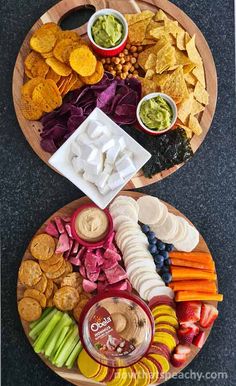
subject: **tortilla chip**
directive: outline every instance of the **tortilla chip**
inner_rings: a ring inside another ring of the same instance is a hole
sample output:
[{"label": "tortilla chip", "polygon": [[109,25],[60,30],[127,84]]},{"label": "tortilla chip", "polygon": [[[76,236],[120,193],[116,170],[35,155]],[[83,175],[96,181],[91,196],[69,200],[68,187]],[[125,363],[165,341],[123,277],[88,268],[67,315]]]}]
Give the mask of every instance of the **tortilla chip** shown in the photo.
[{"label": "tortilla chip", "polygon": [[145,70],[152,69],[155,67],[157,59],[157,57],[154,53],[150,53],[150,55],[149,55],[147,60],[145,64]]},{"label": "tortilla chip", "polygon": [[150,21],[150,19],[145,19],[129,26],[128,39],[131,44],[136,44],[143,43],[141,42],[145,39],[147,27]]},{"label": "tortilla chip", "polygon": [[192,109],[191,114],[194,115],[198,114],[204,110],[206,108],[201,104],[197,101],[198,100],[193,99]]},{"label": "tortilla chip", "polygon": [[179,65],[185,66],[188,65],[193,65],[193,63],[191,61],[181,50],[177,49],[175,50],[176,64]]},{"label": "tortilla chip", "polygon": [[148,79],[152,79],[155,74],[155,69],[148,69],[145,75],[145,78]]},{"label": "tortilla chip", "polygon": [[186,45],[186,49],[188,54],[188,56],[191,61],[192,62],[200,66],[201,64],[202,66],[202,60],[200,55],[196,47],[195,42],[195,35],[193,35],[193,36],[190,40]]},{"label": "tortilla chip", "polygon": [[191,114],[193,102],[193,93],[190,93],[188,97],[182,100],[180,104],[178,104],[178,117],[181,121],[182,122],[186,125],[188,120],[189,115]]},{"label": "tortilla chip", "polygon": [[188,97],[189,93],[184,79],[183,68],[179,67],[170,75],[162,88],[162,92],[166,93],[166,94],[171,96],[175,101],[176,103],[180,103],[183,99]]},{"label": "tortilla chip", "polygon": [[192,73],[186,73],[188,74],[184,74],[184,78],[187,83],[191,85],[195,86],[197,82],[197,80]]},{"label": "tortilla chip", "polygon": [[157,88],[159,88],[163,87],[168,78],[169,78],[170,74],[166,73],[164,74],[155,74],[152,79],[155,84],[156,84]]},{"label": "tortilla chip", "polygon": [[185,65],[183,69],[184,74],[186,74],[192,72],[192,71],[196,66],[196,64],[192,63],[191,64]]},{"label": "tortilla chip", "polygon": [[177,21],[169,20],[171,19],[167,19],[164,21],[165,31],[165,32],[170,34],[174,36],[176,38],[178,31],[179,33],[182,29],[179,26]]},{"label": "tortilla chip", "polygon": [[146,35],[145,37],[150,39],[151,38],[153,37],[150,35],[150,31],[156,28],[164,26],[163,22],[157,22],[153,20],[151,20],[147,27],[146,31]]},{"label": "tortilla chip", "polygon": [[198,81],[195,87],[194,91],[194,95],[198,102],[199,102],[205,105],[208,105],[209,101],[209,95],[208,93],[200,82]]},{"label": "tortilla chip", "polygon": [[204,70],[203,65],[198,65],[192,72],[193,74],[197,79],[203,86],[205,89],[206,84],[205,83],[205,74]]},{"label": "tortilla chip", "polygon": [[202,129],[196,117],[192,115],[190,115],[189,122],[189,128],[197,135],[201,135],[202,133]]},{"label": "tortilla chip", "polygon": [[176,60],[175,57],[175,50],[173,46],[172,46],[168,43],[157,52],[156,59],[156,73],[159,74],[166,70],[170,67],[174,65]]},{"label": "tortilla chip", "polygon": [[153,81],[146,78],[138,77],[139,82],[140,81],[142,88],[142,96],[144,96],[150,93],[156,92],[156,86],[154,82]]},{"label": "tortilla chip", "polygon": [[129,26],[129,27],[134,24],[144,20],[146,19],[150,19],[155,15],[152,11],[146,10],[139,13],[130,14],[126,14],[124,15]]},{"label": "tortilla chip", "polygon": [[185,40],[185,31],[181,29],[180,32],[179,30],[176,36],[176,45],[179,50],[184,50],[186,49]]},{"label": "tortilla chip", "polygon": [[167,16],[165,13],[162,9],[159,9],[155,15],[154,18],[155,21],[164,21],[169,18]]},{"label": "tortilla chip", "polygon": [[69,61],[72,68],[75,72],[82,76],[90,76],[94,73],[96,69],[97,61],[95,56],[90,49],[86,46],[82,46],[80,47],[75,49],[71,52]]},{"label": "tortilla chip", "polygon": [[187,44],[191,39],[190,34],[189,36],[188,32],[185,31],[185,47]]}]

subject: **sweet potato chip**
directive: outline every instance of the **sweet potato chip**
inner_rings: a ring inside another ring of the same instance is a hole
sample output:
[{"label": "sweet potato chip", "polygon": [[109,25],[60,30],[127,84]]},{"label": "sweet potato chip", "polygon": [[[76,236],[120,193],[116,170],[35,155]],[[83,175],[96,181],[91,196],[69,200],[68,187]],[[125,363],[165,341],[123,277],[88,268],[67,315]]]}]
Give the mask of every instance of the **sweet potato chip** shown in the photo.
[{"label": "sweet potato chip", "polygon": [[202,131],[202,129],[196,117],[192,115],[190,115],[189,122],[189,128],[197,135],[201,135]]},{"label": "sweet potato chip", "polygon": [[40,267],[38,263],[32,260],[26,260],[22,262],[19,271],[19,281],[23,284],[27,286],[33,286],[37,283],[38,283],[41,278],[42,274],[41,268]]},{"label": "sweet potato chip", "polygon": [[21,98],[20,104],[20,108],[23,115],[25,119],[32,120],[37,120],[41,118],[43,114],[43,112],[39,104],[33,101],[32,98],[24,96],[24,97]]},{"label": "sweet potato chip", "polygon": [[191,114],[194,115],[198,114],[202,111],[204,110],[204,106],[198,102],[198,101],[194,99],[193,102]]},{"label": "sweet potato chip", "polygon": [[61,30],[58,35],[58,41],[65,39],[70,39],[75,42],[79,41],[80,40],[80,36],[74,31],[67,30],[63,31]]},{"label": "sweet potato chip", "polygon": [[64,262],[64,258],[62,257],[58,262],[52,265],[48,265],[47,262],[48,261],[41,261],[39,262],[40,266],[40,268],[43,270],[41,271],[53,273],[59,270],[63,264]]},{"label": "sweet potato chip", "polygon": [[59,310],[64,311],[68,311],[73,310],[74,306],[75,307],[79,300],[79,296],[78,291],[74,288],[70,286],[64,286],[66,287],[62,287],[54,294],[53,301],[54,304]]},{"label": "sweet potato chip", "polygon": [[183,99],[188,97],[188,91],[184,78],[183,69],[179,66],[169,77],[162,88],[162,92],[166,93],[166,94],[171,96],[175,101],[176,103],[180,103]]},{"label": "sweet potato chip", "polygon": [[95,72],[96,68],[97,61],[96,58],[91,51],[87,46],[82,46],[78,48],[77,48],[71,52],[69,61],[72,68],[77,73],[82,76],[90,76]]},{"label": "sweet potato chip", "polygon": [[48,72],[46,76],[46,79],[50,79],[54,81],[56,84],[60,79],[61,77],[50,67]]},{"label": "sweet potato chip", "polygon": [[38,103],[45,112],[50,112],[61,105],[62,103],[62,99],[58,88],[56,84],[53,80],[47,79],[35,87],[32,98],[36,103]]},{"label": "sweet potato chip", "polygon": [[33,50],[40,53],[46,53],[51,51],[55,45],[57,38],[55,33],[54,33],[49,29],[43,28],[39,28],[41,29],[36,30],[30,40],[30,45]]},{"label": "sweet potato chip", "polygon": [[31,79],[26,82],[22,87],[21,89],[21,93],[23,97],[27,97],[32,98],[33,91],[35,87],[43,81],[43,78],[39,77],[38,77]]},{"label": "sweet potato chip", "polygon": [[53,284],[54,284],[52,280],[51,279],[47,279],[47,285],[45,293],[46,298],[48,299],[52,296],[53,290]]},{"label": "sweet potato chip", "polygon": [[200,55],[196,47],[195,42],[195,35],[193,35],[193,36],[186,45],[186,48],[188,56],[191,61],[192,62],[198,65],[200,65],[202,64],[202,60]]},{"label": "sweet potato chip", "polygon": [[31,71],[26,68],[24,69],[26,76],[30,79],[34,78],[33,77],[32,73],[31,72]]},{"label": "sweet potato chip", "polygon": [[51,280],[58,278],[65,273],[65,269],[66,265],[65,261],[63,259],[63,262],[60,268],[54,272],[45,272],[45,274],[48,279],[53,279]]},{"label": "sweet potato chip", "polygon": [[84,84],[81,79],[77,74],[73,74],[76,76],[76,80],[74,84],[73,82],[72,88],[71,86],[70,91],[76,90],[77,89],[83,86]]},{"label": "sweet potato chip", "polygon": [[[69,77],[67,78],[69,78],[66,84],[63,88],[63,95],[67,94],[68,92],[72,90],[74,85],[77,81],[79,77],[78,76],[78,75],[73,72],[74,73],[71,73]],[[79,83],[82,85],[82,82]]]},{"label": "sweet potato chip", "polygon": [[30,247],[30,253],[31,253],[33,257],[39,260],[46,260],[50,258],[54,254],[55,250],[55,242],[52,236],[43,233],[35,236],[34,237],[31,242]]},{"label": "sweet potato chip", "polygon": [[36,320],[39,319],[42,313],[42,309],[38,301],[29,297],[25,297],[18,302],[18,311],[20,315],[21,319],[25,320],[26,321],[31,322]]},{"label": "sweet potato chip", "polygon": [[77,272],[72,272],[63,278],[61,282],[61,287],[68,286],[70,286],[77,289],[81,283],[82,282],[82,278],[80,274]]},{"label": "sweet potato chip", "polygon": [[49,30],[55,34],[56,36],[63,31],[61,29],[56,23],[52,22],[50,22],[43,24],[40,28],[40,30]]},{"label": "sweet potato chip", "polygon": [[41,56],[45,59],[50,58],[54,56],[53,53],[53,51],[51,51],[47,53],[41,53]]},{"label": "sweet potato chip", "polygon": [[46,290],[48,281],[44,273],[42,273],[41,280],[40,278],[39,282],[34,285],[33,288],[41,292],[42,293],[44,293]]},{"label": "sweet potato chip", "polygon": [[56,59],[57,59],[63,63],[69,64],[69,60],[71,52],[76,48],[77,48],[79,44],[78,42],[74,42],[72,39],[66,38],[68,39],[63,39],[58,42],[55,46],[53,50],[53,53]]},{"label": "sweet potato chip", "polygon": [[61,62],[57,59],[53,57],[51,58],[46,59],[46,63],[59,75],[62,76],[68,76],[71,72],[72,71],[70,67],[64,63]]},{"label": "sweet potato chip", "polygon": [[25,59],[24,64],[25,68],[28,68],[26,69],[31,70],[32,67],[35,63],[36,62],[40,60],[43,60],[40,54],[34,51],[31,51],[27,56]]},{"label": "sweet potato chip", "polygon": [[86,84],[90,85],[98,83],[103,77],[104,73],[104,69],[103,65],[101,61],[97,61],[96,68],[95,72],[90,76],[85,77],[81,77],[82,81]]},{"label": "sweet potato chip", "polygon": [[28,297],[37,300],[40,304],[43,309],[44,308],[46,307],[46,298],[44,294],[39,291],[35,289],[26,289],[24,292],[24,297]]},{"label": "sweet potato chip", "polygon": [[191,114],[193,102],[193,93],[190,93],[189,96],[181,101],[179,105],[178,103],[178,117],[186,126],[188,119],[189,115]]},{"label": "sweet potato chip", "polygon": [[151,19],[154,15],[154,13],[153,12],[149,10],[146,10],[139,13],[130,14],[126,14],[124,15],[126,19],[129,26],[133,25],[133,24],[137,23],[146,19]]},{"label": "sweet potato chip", "polygon": [[198,81],[195,87],[194,92],[194,96],[197,100],[199,102],[205,105],[208,105],[209,101],[209,95],[208,93],[200,82]]}]

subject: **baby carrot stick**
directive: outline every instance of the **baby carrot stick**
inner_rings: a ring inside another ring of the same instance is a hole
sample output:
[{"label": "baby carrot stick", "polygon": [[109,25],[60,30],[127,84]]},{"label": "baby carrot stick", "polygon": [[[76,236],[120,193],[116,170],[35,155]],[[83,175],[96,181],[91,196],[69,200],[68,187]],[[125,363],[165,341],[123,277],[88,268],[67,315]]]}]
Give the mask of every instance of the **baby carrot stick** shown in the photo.
[{"label": "baby carrot stick", "polygon": [[190,280],[201,279],[212,280],[216,280],[217,277],[215,273],[210,272],[198,269],[179,267],[173,267],[172,265],[171,270],[171,272],[173,280],[173,281],[180,280]]},{"label": "baby carrot stick", "polygon": [[191,261],[183,260],[172,257],[171,260],[171,264],[175,266],[195,268],[206,270],[211,271],[209,272],[214,272],[215,270],[214,262],[213,261],[208,263],[203,263]]},{"label": "baby carrot stick", "polygon": [[182,280],[184,281],[178,281],[170,283],[169,285],[175,292],[178,291],[193,291],[211,293],[217,293],[217,289],[216,284],[214,281],[202,280],[192,280],[186,281]]},{"label": "baby carrot stick", "polygon": [[189,291],[178,291],[175,295],[175,299],[177,302],[182,301],[187,301],[194,300],[205,301],[209,300],[210,301],[217,301],[221,302],[223,299],[223,295],[221,294],[213,294],[201,292]]},{"label": "baby carrot stick", "polygon": [[174,258],[184,260],[197,262],[202,263],[209,263],[213,261],[212,257],[210,253],[206,252],[195,251],[187,253],[187,252],[176,251],[172,251],[171,253],[170,251],[170,258]]}]

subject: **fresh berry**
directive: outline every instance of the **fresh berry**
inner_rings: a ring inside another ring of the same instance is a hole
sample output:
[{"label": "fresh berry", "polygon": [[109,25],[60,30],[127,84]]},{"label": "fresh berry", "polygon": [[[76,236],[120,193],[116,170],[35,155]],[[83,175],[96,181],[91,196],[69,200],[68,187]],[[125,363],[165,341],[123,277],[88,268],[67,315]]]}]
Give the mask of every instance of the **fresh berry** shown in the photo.
[{"label": "fresh berry", "polygon": [[161,250],[160,253],[164,258],[165,260],[169,258],[169,253],[167,251]]},{"label": "fresh berry", "polygon": [[149,244],[155,245],[157,243],[157,239],[155,238],[153,239],[148,239]]},{"label": "fresh berry", "polygon": [[201,308],[201,302],[197,301],[184,301],[186,302],[181,302],[177,303],[176,309],[176,313],[180,324],[187,322],[191,322],[194,323],[200,320]]},{"label": "fresh berry", "polygon": [[150,231],[150,227],[148,225],[144,224],[141,226],[141,228],[143,233],[145,233],[145,234],[149,232]]},{"label": "fresh berry", "polygon": [[157,247],[160,251],[165,250],[165,245],[162,241],[158,240],[157,243]]},{"label": "fresh berry", "polygon": [[172,280],[172,275],[171,274],[167,272],[168,273],[164,273],[162,276],[163,281],[167,284],[171,282]]},{"label": "fresh berry", "polygon": [[164,257],[162,255],[156,254],[155,255],[154,260],[155,264],[160,264],[162,267],[164,262]]},{"label": "fresh berry", "polygon": [[201,327],[206,328],[211,327],[218,315],[218,311],[213,305],[209,304],[202,304],[200,320],[200,323]]},{"label": "fresh berry", "polygon": [[183,327],[188,328],[188,327],[192,328],[194,332],[194,336],[196,336],[199,332],[200,328],[199,330],[199,326],[191,322],[187,322],[185,323],[181,323],[181,327]]},{"label": "fresh berry", "polygon": [[188,357],[184,354],[173,354],[171,358],[171,364],[175,367],[181,367],[186,362],[187,358]]},{"label": "fresh berry", "polygon": [[174,247],[172,244],[166,244],[165,249],[168,253],[169,252],[173,251]]},{"label": "fresh berry", "polygon": [[191,352],[191,348],[190,345],[185,344],[185,345],[178,344],[175,349],[175,353],[178,354],[187,355]]},{"label": "fresh berry", "polygon": [[169,267],[164,265],[162,268],[162,273],[165,274],[163,273],[168,273],[169,271]]},{"label": "fresh berry", "polygon": [[195,335],[194,334],[194,329],[193,329],[190,327],[184,327],[182,326],[178,329],[177,334],[179,339],[179,343],[182,344],[191,344]]},{"label": "fresh berry", "polygon": [[194,337],[193,341],[192,343],[197,347],[201,349],[202,348],[204,344],[206,339],[205,334],[205,332],[204,331],[200,331],[198,335]]},{"label": "fresh berry", "polygon": [[165,259],[164,262],[164,263],[166,266],[170,266],[171,264],[171,259],[167,258],[169,259]]},{"label": "fresh berry", "polygon": [[162,265],[160,264],[155,264],[156,270],[159,274],[159,272],[162,268]]},{"label": "fresh berry", "polygon": [[156,239],[156,235],[155,232],[151,231],[149,231],[149,233],[148,231],[146,235],[148,238],[148,240]]},{"label": "fresh berry", "polygon": [[149,250],[151,254],[155,254],[157,252],[157,248],[156,245],[152,245],[152,244],[148,246],[148,250]]}]

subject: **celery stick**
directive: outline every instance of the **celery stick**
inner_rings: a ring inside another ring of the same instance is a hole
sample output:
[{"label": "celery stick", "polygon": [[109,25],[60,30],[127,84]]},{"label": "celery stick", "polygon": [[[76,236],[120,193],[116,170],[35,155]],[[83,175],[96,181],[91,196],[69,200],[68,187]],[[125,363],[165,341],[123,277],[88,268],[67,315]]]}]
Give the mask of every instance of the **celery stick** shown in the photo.
[{"label": "celery stick", "polygon": [[64,313],[61,319],[50,336],[49,337],[45,345],[45,349],[44,352],[46,357],[49,357],[52,353],[53,350],[60,335],[63,328],[63,327],[71,325],[73,321],[72,320],[68,315],[69,314]]},{"label": "celery stick", "polygon": [[78,342],[71,353],[66,362],[65,365],[68,369],[71,369],[73,366],[75,361],[82,349],[82,345],[80,339]]},{"label": "celery stick", "polygon": [[55,364],[58,367],[62,367],[63,365],[66,361],[74,347],[77,343],[79,338],[77,325],[75,325],[71,334],[66,341],[60,352],[56,359]]},{"label": "celery stick", "polygon": [[65,328],[64,326],[54,348],[50,356],[50,360],[54,365],[55,358],[57,353],[60,348],[61,344],[66,340],[68,336],[71,332],[71,327],[73,326],[66,326]]},{"label": "celery stick", "polygon": [[30,323],[30,328],[32,331],[33,327],[34,327],[40,322],[51,312],[53,308],[51,307],[47,308],[43,311],[43,312],[41,316],[38,320],[35,321]]},{"label": "celery stick", "polygon": [[51,333],[62,317],[63,315],[63,313],[59,311],[55,311],[57,312],[55,313],[50,321],[38,337],[33,346],[36,353],[41,353],[44,348],[46,342]]},{"label": "celery stick", "polygon": [[53,309],[47,316],[35,326],[34,327],[30,332],[29,335],[33,340],[35,340],[47,325],[50,321],[57,311],[56,309]]}]

